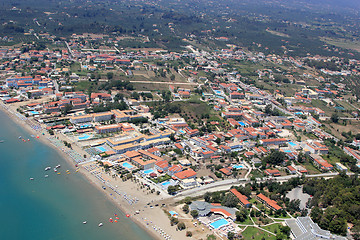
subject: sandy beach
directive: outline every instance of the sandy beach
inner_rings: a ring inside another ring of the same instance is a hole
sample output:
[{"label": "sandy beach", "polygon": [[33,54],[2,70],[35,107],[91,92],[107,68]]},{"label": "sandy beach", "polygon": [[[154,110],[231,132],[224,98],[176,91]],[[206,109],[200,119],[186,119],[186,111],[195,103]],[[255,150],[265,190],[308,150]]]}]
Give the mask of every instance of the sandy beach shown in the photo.
[{"label": "sandy beach", "polygon": [[[126,215],[133,221],[149,233],[155,239],[206,239],[206,236],[211,233],[208,229],[200,226],[195,227],[193,223],[195,221],[184,214],[179,207],[175,207],[171,198],[163,194],[157,195],[156,192],[152,193],[143,183],[144,180],[138,177],[125,181],[114,175],[116,172],[107,172],[94,161],[89,161],[78,165],[79,167],[77,171],[85,176],[91,184],[104,194],[110,200]],[[67,137],[60,133],[56,133],[51,137],[45,129],[45,125],[42,126],[38,123],[28,119],[16,112],[16,108],[20,105],[7,105],[1,104],[0,109],[6,113],[16,123],[35,136],[39,136],[39,140],[58,151],[64,159],[70,163],[73,168],[69,171],[75,175],[76,171],[74,156],[70,155],[68,149],[62,143],[63,139],[69,141]],[[182,231],[177,231],[177,226],[171,226],[168,214],[170,210],[176,211],[179,215],[179,220],[185,223],[187,228]],[[72,144],[72,149],[81,156],[88,155],[83,149],[75,144]],[[191,238],[186,236],[186,231],[191,231],[193,235]],[[103,223],[107,225],[112,223]]]}]

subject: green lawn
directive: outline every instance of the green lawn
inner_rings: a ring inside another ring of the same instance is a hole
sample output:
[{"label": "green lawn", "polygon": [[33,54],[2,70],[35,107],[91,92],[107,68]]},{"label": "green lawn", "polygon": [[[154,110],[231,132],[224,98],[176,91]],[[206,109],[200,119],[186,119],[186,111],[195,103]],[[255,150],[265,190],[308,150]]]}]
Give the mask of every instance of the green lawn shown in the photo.
[{"label": "green lawn", "polygon": [[302,165],[306,168],[309,174],[317,174],[322,173],[310,163],[303,163]]},{"label": "green lawn", "polygon": [[241,233],[243,237],[243,238],[247,240],[247,239],[260,240],[264,238],[267,240],[275,240],[276,238],[275,236],[264,231],[260,229],[253,227],[247,227],[245,231]]},{"label": "green lawn", "polygon": [[267,230],[276,234],[276,233],[280,232],[280,230],[281,224],[274,224],[270,225],[262,227],[263,228]]}]

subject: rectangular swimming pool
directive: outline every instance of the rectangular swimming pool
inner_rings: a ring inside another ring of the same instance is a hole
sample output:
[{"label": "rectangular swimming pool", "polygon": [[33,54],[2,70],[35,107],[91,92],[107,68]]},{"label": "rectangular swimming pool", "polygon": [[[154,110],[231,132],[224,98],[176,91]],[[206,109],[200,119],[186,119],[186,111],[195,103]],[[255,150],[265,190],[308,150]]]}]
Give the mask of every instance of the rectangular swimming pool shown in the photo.
[{"label": "rectangular swimming pool", "polygon": [[228,224],[229,222],[227,220],[223,219],[220,219],[210,224],[214,229],[217,229],[223,226]]},{"label": "rectangular swimming pool", "polygon": [[155,171],[152,169],[147,169],[149,170],[144,170],[145,175],[146,174],[149,174]]},{"label": "rectangular swimming pool", "polygon": [[79,140],[83,140],[88,139],[92,136],[90,136],[86,134],[83,135],[78,137]]},{"label": "rectangular swimming pool", "polygon": [[131,169],[135,167],[134,166],[127,162],[125,162],[121,164],[122,167],[127,169]]},{"label": "rectangular swimming pool", "polygon": [[99,150],[102,152],[106,152],[107,151],[105,147],[101,146],[99,146],[95,148]]},{"label": "rectangular swimming pool", "polygon": [[169,181],[168,181],[161,183],[162,186],[166,186],[170,184],[172,182]]},{"label": "rectangular swimming pool", "polygon": [[293,147],[296,146],[298,145],[292,142],[288,142],[289,145]]}]

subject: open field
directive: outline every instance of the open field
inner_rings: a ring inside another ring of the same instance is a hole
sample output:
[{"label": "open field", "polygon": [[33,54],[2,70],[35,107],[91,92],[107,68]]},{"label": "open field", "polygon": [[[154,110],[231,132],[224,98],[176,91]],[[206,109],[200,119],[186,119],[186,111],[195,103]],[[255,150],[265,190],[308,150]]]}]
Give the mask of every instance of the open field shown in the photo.
[{"label": "open field", "polygon": [[322,37],[324,38],[320,38],[320,39],[328,44],[330,44],[339,47],[347,49],[354,50],[360,52],[360,42],[358,41],[353,41],[342,39],[336,39],[328,38]]},{"label": "open field", "polygon": [[245,231],[241,233],[245,240],[246,239],[260,240],[264,238],[264,239],[271,240],[275,240],[276,238],[275,236],[265,231],[255,227],[247,227]]}]

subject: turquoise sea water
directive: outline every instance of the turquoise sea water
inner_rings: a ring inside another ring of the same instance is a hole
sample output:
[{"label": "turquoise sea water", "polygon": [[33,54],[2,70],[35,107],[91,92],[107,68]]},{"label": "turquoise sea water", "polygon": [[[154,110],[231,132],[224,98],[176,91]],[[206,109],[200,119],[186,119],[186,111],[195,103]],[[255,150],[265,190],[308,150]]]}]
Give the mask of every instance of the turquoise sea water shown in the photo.
[{"label": "turquoise sea water", "polygon": [[[128,240],[143,239],[148,240],[152,239],[148,234],[118,210],[116,206],[112,203],[82,175],[78,173],[74,174],[74,169],[53,149],[41,143],[35,138],[31,138],[28,132],[14,124],[4,113],[0,111],[0,140],[5,140],[0,146],[0,227],[0,239],[7,240],[25,239],[29,240],[72,239],[80,240],[85,239],[115,239]],[[58,175],[52,170],[44,171],[45,167],[49,166],[53,167],[61,163],[59,171],[63,174]],[[109,217],[114,218],[114,213],[118,214],[119,218],[118,223],[109,223]],[[25,143],[18,139],[18,135],[31,141]],[[72,172],[70,175],[64,173],[68,168]],[[100,222],[104,223],[104,227],[97,227]],[[87,225],[83,223],[86,219]],[[35,178],[31,182],[30,178]],[[48,178],[43,177],[47,174]]]}]

